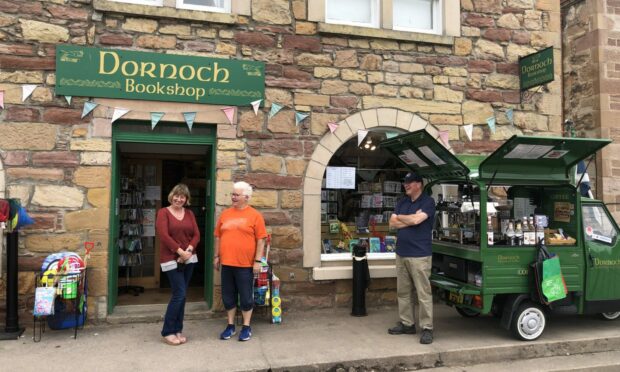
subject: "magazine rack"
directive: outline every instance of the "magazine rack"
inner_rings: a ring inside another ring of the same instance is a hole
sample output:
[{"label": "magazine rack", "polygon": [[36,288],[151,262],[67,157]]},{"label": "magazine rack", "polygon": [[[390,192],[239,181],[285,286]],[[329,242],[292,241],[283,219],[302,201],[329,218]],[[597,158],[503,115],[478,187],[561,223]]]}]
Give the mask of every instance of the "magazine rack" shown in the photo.
[{"label": "magazine rack", "polygon": [[[87,318],[87,289],[86,270],[83,269],[78,272],[62,274],[35,273],[35,294],[36,288],[49,287],[54,288],[55,294],[53,301],[53,314],[45,315],[33,315],[33,338],[34,342],[40,342],[42,335],[45,331],[46,325],[51,329],[74,329],[74,339],[77,339],[77,332],[79,328],[83,328]],[[35,308],[39,301],[35,295]]]}]

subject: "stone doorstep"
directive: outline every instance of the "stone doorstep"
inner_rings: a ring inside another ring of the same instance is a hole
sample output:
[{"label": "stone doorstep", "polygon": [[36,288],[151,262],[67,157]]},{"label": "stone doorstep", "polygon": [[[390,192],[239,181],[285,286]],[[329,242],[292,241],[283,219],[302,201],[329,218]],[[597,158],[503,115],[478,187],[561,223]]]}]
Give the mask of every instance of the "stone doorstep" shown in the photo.
[{"label": "stone doorstep", "polygon": [[[116,306],[113,313],[108,315],[105,321],[110,324],[145,323],[162,321],[166,310],[167,304],[151,304],[149,305],[134,305]],[[185,310],[185,320],[191,320],[212,319],[220,316],[221,314],[214,312],[208,308],[206,303],[202,302],[187,302]]]}]

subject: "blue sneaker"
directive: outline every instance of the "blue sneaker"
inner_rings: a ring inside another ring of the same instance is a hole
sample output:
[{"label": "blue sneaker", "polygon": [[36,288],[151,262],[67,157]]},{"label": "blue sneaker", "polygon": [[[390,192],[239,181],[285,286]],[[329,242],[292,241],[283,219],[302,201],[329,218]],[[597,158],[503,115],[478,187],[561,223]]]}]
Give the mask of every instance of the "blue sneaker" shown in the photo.
[{"label": "blue sneaker", "polygon": [[250,326],[243,326],[241,331],[240,332],[239,337],[239,341],[249,341],[252,335]]},{"label": "blue sneaker", "polygon": [[236,332],[235,333],[235,328],[234,324],[228,324],[226,328],[220,335],[220,339],[223,340],[227,340],[231,338]]}]

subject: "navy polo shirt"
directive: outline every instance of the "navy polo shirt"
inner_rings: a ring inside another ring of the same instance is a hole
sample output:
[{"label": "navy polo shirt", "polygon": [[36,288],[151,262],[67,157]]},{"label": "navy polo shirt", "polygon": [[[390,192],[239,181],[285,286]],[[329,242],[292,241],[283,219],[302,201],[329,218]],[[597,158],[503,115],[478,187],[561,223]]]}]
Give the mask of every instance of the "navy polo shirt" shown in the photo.
[{"label": "navy polo shirt", "polygon": [[410,226],[398,229],[396,249],[395,253],[402,257],[426,257],[432,255],[432,230],[435,212],[435,202],[429,195],[423,192],[414,202],[407,196],[399,200],[395,208],[395,213],[399,215],[406,215],[415,214],[417,210],[421,210],[427,214],[428,218],[419,225]]}]

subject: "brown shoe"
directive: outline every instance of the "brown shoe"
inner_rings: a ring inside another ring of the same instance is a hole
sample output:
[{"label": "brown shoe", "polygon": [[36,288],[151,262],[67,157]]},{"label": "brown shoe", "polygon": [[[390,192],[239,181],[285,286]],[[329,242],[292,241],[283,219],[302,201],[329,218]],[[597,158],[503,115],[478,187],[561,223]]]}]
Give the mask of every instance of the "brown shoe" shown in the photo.
[{"label": "brown shoe", "polygon": [[172,334],[164,337],[164,342],[169,345],[173,346],[177,346],[181,344],[181,342],[177,337],[176,335]]}]

